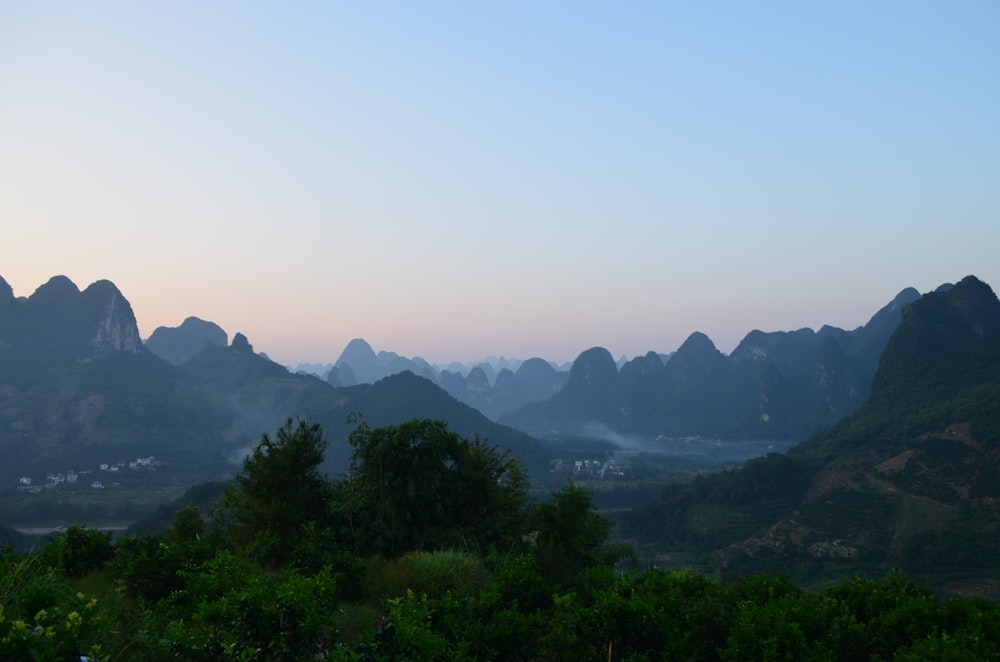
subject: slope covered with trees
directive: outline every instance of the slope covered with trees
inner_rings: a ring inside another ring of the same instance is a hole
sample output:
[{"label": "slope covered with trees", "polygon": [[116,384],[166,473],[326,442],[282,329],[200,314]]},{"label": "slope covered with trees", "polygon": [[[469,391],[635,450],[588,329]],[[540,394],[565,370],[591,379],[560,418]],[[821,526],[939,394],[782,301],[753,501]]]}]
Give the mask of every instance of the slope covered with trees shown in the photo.
[{"label": "slope covered with trees", "polygon": [[805,576],[884,571],[889,566],[903,567],[941,588],[958,588],[970,582],[995,595],[1000,572],[996,559],[1000,548],[1000,493],[996,479],[1000,468],[1000,303],[989,287],[971,276],[951,288],[926,295],[903,310],[902,320],[882,355],[870,398],[858,412],[788,452],[749,462],[745,467],[668,489],[657,504],[637,509],[622,521],[627,533],[662,551],[698,553],[706,566],[723,571],[751,571],[796,568]]},{"label": "slope covered with trees", "polygon": [[[526,503],[516,464],[480,442],[460,438],[435,421],[414,421],[402,426],[357,429],[353,470],[340,482],[317,472],[325,442],[320,427],[303,422],[287,425],[257,445],[211,520],[194,507],[178,511],[170,528],[160,534],[114,540],[100,531],[74,528],[54,538],[43,551],[24,555],[0,554],[0,659],[77,660],[83,655],[102,660],[542,660],[947,659],[996,659],[1000,654],[1000,607],[983,599],[939,598],[898,572],[882,580],[854,579],[809,594],[782,577],[760,576],[722,583],[690,572],[612,570],[621,551],[607,545],[610,523],[593,512],[587,492],[573,485],[540,504]],[[419,465],[454,485],[412,480],[409,467]],[[411,501],[430,508],[431,523],[411,519]],[[377,517],[395,533],[387,537],[364,521]],[[470,531],[467,515],[495,526]]]}]

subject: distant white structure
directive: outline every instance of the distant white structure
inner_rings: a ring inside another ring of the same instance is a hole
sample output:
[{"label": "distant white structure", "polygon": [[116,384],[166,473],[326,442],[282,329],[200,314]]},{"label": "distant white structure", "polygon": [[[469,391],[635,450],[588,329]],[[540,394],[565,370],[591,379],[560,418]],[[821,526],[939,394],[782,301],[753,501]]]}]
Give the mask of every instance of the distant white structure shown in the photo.
[{"label": "distant white structure", "polygon": [[32,484],[32,478],[30,477],[20,477],[18,482],[22,485],[29,486]]}]

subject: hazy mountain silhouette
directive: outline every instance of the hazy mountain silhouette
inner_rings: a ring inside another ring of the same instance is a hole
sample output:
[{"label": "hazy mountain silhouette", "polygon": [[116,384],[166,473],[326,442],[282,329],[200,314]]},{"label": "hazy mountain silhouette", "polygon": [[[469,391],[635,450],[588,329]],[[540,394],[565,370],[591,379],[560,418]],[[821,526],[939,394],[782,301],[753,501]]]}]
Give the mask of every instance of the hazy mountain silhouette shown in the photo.
[{"label": "hazy mountain silhouette", "polygon": [[[95,283],[82,292],[66,277],[55,277],[27,298],[15,299],[7,282],[0,282],[0,451],[5,460],[0,467],[0,482],[10,485],[20,476],[44,477],[49,472],[96,469],[97,464],[153,456],[168,464],[174,475],[192,483],[219,477],[234,469],[246,451],[290,418],[302,417],[322,423],[331,440],[330,470],[346,469],[348,414],[359,411],[373,426],[418,417],[440,418],[462,434],[480,433],[502,448],[511,448],[533,461],[537,448],[526,434],[495,424],[429,382],[410,373],[370,385],[339,389],[314,376],[293,373],[255,352],[247,337],[237,332],[229,346],[207,342],[196,354],[176,366],[155,355],[140,342],[132,307],[109,280]],[[175,360],[205,337],[218,340],[217,326],[187,320],[182,334],[165,338]],[[383,357],[387,364],[399,366],[387,352]]]},{"label": "hazy mountain silhouette", "polygon": [[51,352],[84,358],[95,352],[120,351],[136,353],[142,350],[134,315],[130,305],[114,285],[108,280],[97,281],[82,292],[65,276],[55,276],[39,288],[28,298],[15,299],[6,280],[0,288],[0,298],[6,314],[0,318],[0,337],[3,343],[0,348],[17,348],[29,358]]},{"label": "hazy mountain silhouette", "polygon": [[529,405],[499,417],[500,421],[531,433],[547,435],[578,434],[595,421],[619,432],[657,438],[697,435],[727,438],[801,439],[854,411],[867,397],[879,354],[900,319],[902,307],[920,297],[916,290],[909,288],[901,292],[864,326],[849,332],[825,325],[819,332],[808,329],[786,332],[751,331],[728,357],[721,353],[704,333],[694,332],[664,364],[661,356],[651,352],[624,364],[618,372],[608,351],[596,347],[580,355],[574,364],[566,388],[544,402]]},{"label": "hazy mountain silhouette", "polygon": [[352,386],[356,384],[371,384],[385,377],[405,371],[410,371],[433,381],[437,379],[437,373],[431,365],[419,358],[409,359],[393,352],[381,351],[377,354],[365,340],[358,338],[352,340],[345,348],[331,370],[326,376],[327,381],[338,386]]},{"label": "hazy mountain silhouette", "polygon": [[568,372],[558,372],[548,361],[536,357],[522,362],[515,372],[503,367],[491,381],[489,372],[493,368],[488,364],[482,364],[469,371],[468,375],[443,369],[436,382],[451,395],[460,401],[476,408],[490,418],[496,420],[501,416],[526,404],[544,400],[559,392],[568,379]]},{"label": "hazy mountain silhouette", "polygon": [[0,444],[5,460],[0,467],[0,477],[8,481],[19,475],[84,467],[99,453],[104,461],[169,453],[177,466],[201,466],[204,449],[218,446],[212,442],[215,413],[196,394],[190,381],[142,347],[131,305],[110,281],[97,281],[81,293],[69,279],[57,275],[27,298],[13,299],[5,295],[8,288],[0,288],[0,304],[5,312],[0,317]]},{"label": "hazy mountain silhouette", "polygon": [[375,352],[365,340],[359,338],[350,341],[324,379],[332,385],[342,387],[373,383],[386,377],[408,371],[434,382],[459,401],[477,409],[494,421],[500,416],[525,404],[545,399],[558,392],[569,375],[557,371],[550,363],[538,358],[520,362],[516,372],[510,370],[507,359],[497,359],[497,364],[502,366],[498,372],[489,362],[479,363],[463,374],[464,365],[450,363],[448,368],[440,371],[421,358],[407,358],[388,351]]},{"label": "hazy mountain silhouette", "polygon": [[202,320],[196,317],[187,317],[179,327],[158,327],[145,342],[146,348],[156,355],[174,365],[178,365],[190,359],[209,345],[225,347],[228,343],[228,335],[223,329],[214,323]]},{"label": "hazy mountain silhouette", "polygon": [[745,467],[667,490],[658,504],[637,510],[626,522],[626,532],[674,550],[715,550],[725,569],[742,572],[791,567],[791,563],[887,564],[935,577],[939,585],[947,582],[947,574],[1000,578],[1000,486],[995,479],[1000,473],[1000,303],[987,285],[970,276],[951,288],[940,288],[901,309],[901,320],[882,353],[869,397],[857,412],[781,456],[774,455],[749,462]]}]

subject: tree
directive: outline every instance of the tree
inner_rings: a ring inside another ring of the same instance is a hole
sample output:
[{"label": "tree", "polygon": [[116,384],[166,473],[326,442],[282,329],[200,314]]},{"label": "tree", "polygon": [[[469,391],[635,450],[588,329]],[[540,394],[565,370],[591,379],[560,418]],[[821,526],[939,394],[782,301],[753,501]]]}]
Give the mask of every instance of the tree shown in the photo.
[{"label": "tree", "polygon": [[477,438],[471,442],[450,431],[443,421],[415,420],[399,425],[371,429],[363,420],[351,434],[349,441],[354,450],[345,492],[352,495],[357,509],[350,517],[360,535],[358,542],[364,551],[393,556],[409,551],[464,546],[482,551],[517,540],[521,534],[528,482],[519,463]]},{"label": "tree", "polygon": [[273,439],[266,434],[246,459],[242,471],[226,487],[222,503],[230,515],[229,534],[235,543],[248,549],[263,562],[270,565],[282,564],[292,556],[308,523],[313,522],[322,527],[328,524],[329,503],[333,492],[331,481],[319,470],[327,444],[319,425],[300,420],[295,427],[290,419]]},{"label": "tree", "polygon": [[50,539],[41,556],[53,567],[61,569],[68,577],[81,577],[97,570],[113,559],[114,553],[110,532],[103,532],[97,529],[71,526],[62,534]]},{"label": "tree", "polygon": [[472,441],[466,443],[462,460],[455,468],[454,483],[460,504],[458,526],[462,540],[467,544],[473,544],[482,552],[492,549],[509,549],[519,544],[525,529],[526,505],[529,482],[521,464],[507,451],[501,454],[477,435]]},{"label": "tree", "polygon": [[585,487],[571,483],[564,488],[554,493],[550,499],[534,507],[529,515],[530,539],[533,545],[533,552],[546,579],[560,586],[567,586],[585,569],[603,565],[611,565],[625,554],[624,549],[610,548],[606,543],[612,528],[611,521],[595,513],[590,493]]},{"label": "tree", "polygon": [[204,524],[200,512],[197,507],[188,505],[176,512],[174,523],[167,532],[167,536],[170,541],[177,544],[190,543],[199,540],[204,531]]}]

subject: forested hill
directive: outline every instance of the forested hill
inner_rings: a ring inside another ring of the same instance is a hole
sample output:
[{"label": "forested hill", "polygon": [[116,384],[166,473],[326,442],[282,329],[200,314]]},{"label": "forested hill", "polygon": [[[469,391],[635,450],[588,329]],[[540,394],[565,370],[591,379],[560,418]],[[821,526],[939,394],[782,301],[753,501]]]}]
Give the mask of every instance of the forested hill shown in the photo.
[{"label": "forested hill", "polygon": [[1000,485],[995,478],[1000,472],[1000,303],[989,287],[970,275],[951,288],[928,294],[904,309],[901,322],[883,352],[871,395],[857,413],[787,452],[752,461],[743,468],[668,489],[658,503],[636,511],[624,522],[626,533],[661,551],[714,552],[714,562],[731,571],[801,567],[816,572],[899,565],[939,585],[960,579],[985,578],[984,587],[1000,578]]}]

